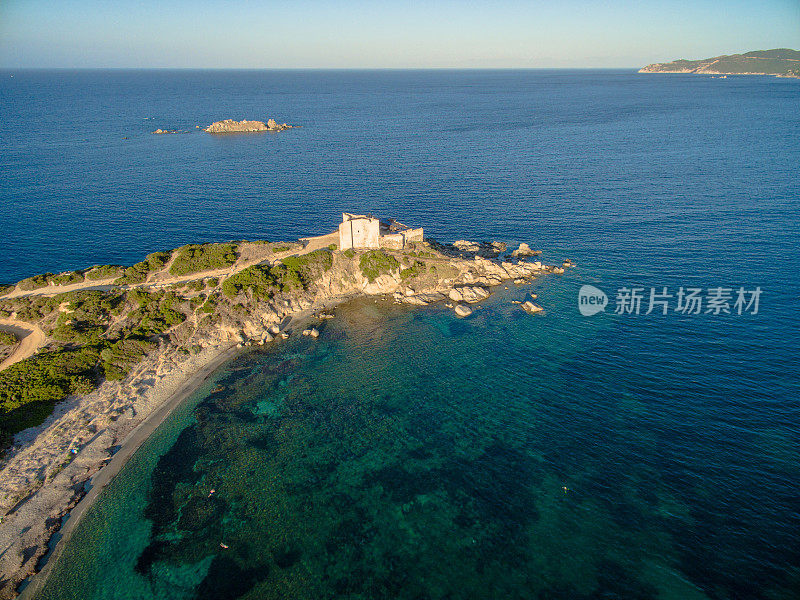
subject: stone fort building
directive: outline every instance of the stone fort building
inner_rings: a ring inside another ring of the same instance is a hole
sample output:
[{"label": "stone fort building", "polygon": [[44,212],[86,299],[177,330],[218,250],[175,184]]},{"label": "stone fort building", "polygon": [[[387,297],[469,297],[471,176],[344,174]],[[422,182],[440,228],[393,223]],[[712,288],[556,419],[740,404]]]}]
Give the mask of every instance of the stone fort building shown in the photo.
[{"label": "stone fort building", "polygon": [[348,213],[343,213],[343,219],[339,227],[339,249],[344,250],[352,248],[363,248],[376,249],[380,248],[397,249],[404,249],[409,242],[423,241],[423,228],[411,228],[392,219],[384,221],[370,215],[360,215]]}]

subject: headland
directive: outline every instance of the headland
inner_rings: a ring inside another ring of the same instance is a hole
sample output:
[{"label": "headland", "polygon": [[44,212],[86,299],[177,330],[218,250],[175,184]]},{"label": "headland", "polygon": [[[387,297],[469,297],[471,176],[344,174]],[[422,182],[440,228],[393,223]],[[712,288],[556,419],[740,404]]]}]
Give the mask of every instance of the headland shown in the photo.
[{"label": "headland", "polygon": [[725,55],[699,60],[688,60],[682,59],[664,63],[656,63],[648,65],[640,69],[638,73],[659,73],[713,75],[770,75],[778,77],[795,78],[800,78],[800,51],[789,49],[773,49],[775,50],[753,51],[741,54]]},{"label": "headland", "polygon": [[[217,367],[247,346],[274,344],[291,335],[314,335],[339,303],[360,296],[381,296],[392,302],[413,305],[440,303],[467,319],[496,286],[511,282],[522,285],[541,275],[563,273],[570,261],[546,266],[526,243],[511,252],[505,243],[459,241],[446,245],[424,237],[422,229],[370,216],[345,213],[337,231],[292,242],[238,242],[188,245],[168,252],[155,252],[134,266],[101,265],[78,271],[34,276],[0,291],[0,317],[39,332],[30,355],[0,371],[0,411],[5,451],[0,468],[0,542],[5,550],[0,559],[0,598],[14,598],[21,583],[41,570],[54,533],[62,531],[55,553],[101,489],[174,407],[196,390]],[[542,309],[528,297],[519,309],[538,314]]]}]

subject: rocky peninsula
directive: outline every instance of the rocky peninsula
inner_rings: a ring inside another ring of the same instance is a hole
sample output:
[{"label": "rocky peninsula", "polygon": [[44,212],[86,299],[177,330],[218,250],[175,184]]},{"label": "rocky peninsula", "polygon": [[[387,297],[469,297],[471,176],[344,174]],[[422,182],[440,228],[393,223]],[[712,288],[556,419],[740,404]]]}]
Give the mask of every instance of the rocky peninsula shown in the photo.
[{"label": "rocky peninsula", "polygon": [[[289,243],[247,242],[190,245],[167,252],[156,252],[131,267],[104,265],[73,272],[35,276],[4,289],[0,295],[0,318],[43,333],[30,356],[0,371],[0,418],[4,447],[0,470],[0,541],[4,550],[0,558],[0,598],[14,598],[21,583],[41,570],[50,539],[58,530],[63,536],[55,555],[95,496],[156,427],[221,364],[245,347],[276,343],[293,334],[315,338],[338,303],[365,295],[409,305],[443,304],[465,319],[502,283],[523,285],[546,273],[562,273],[571,263],[544,265],[526,243],[512,253],[504,243],[460,241],[444,245],[429,239],[411,243],[401,249],[337,249],[338,233]],[[523,286],[517,304],[530,314],[541,311]]]},{"label": "rocky peninsula", "polygon": [[683,59],[665,63],[656,63],[648,65],[640,69],[638,73],[674,73],[708,75],[772,75],[778,77],[800,78],[800,51],[789,49],[774,49],[762,51],[753,51],[741,54],[725,55],[699,60],[687,60]]},{"label": "rocky peninsula", "polygon": [[295,125],[289,125],[285,123],[280,124],[271,118],[265,123],[261,121],[249,120],[236,121],[232,119],[227,119],[215,122],[204,129],[205,132],[218,134],[225,133],[259,132],[268,131],[281,131],[298,127]]}]

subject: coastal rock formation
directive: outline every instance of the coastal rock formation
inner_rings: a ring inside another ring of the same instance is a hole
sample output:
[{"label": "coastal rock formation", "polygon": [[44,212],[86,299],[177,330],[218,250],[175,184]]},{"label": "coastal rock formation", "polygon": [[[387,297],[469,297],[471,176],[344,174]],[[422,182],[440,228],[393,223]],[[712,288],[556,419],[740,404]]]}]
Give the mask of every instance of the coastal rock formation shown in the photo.
[{"label": "coastal rock formation", "polygon": [[528,244],[523,242],[520,245],[518,249],[512,252],[512,256],[521,258],[531,256],[540,255],[541,251],[536,250],[532,250]]},{"label": "coastal rock formation", "polygon": [[503,242],[475,242],[464,240],[457,240],[451,246],[462,255],[469,255],[478,256],[486,258],[495,258],[507,250],[507,245]]},{"label": "coastal rock formation", "polygon": [[489,291],[482,287],[474,286],[464,286],[453,288],[449,294],[449,298],[455,302],[459,302],[476,303],[489,297]]},{"label": "coastal rock formation", "polygon": [[236,133],[247,132],[280,131],[298,126],[284,124],[278,124],[274,119],[270,118],[267,122],[246,120],[238,121],[227,119],[215,122],[204,129],[205,132],[212,133]]},{"label": "coastal rock formation", "polygon": [[800,51],[788,49],[775,49],[763,51],[753,51],[741,54],[725,55],[699,60],[687,60],[683,59],[665,63],[656,63],[648,65],[639,70],[639,73],[672,73],[718,75],[772,75],[780,77],[800,78]]}]

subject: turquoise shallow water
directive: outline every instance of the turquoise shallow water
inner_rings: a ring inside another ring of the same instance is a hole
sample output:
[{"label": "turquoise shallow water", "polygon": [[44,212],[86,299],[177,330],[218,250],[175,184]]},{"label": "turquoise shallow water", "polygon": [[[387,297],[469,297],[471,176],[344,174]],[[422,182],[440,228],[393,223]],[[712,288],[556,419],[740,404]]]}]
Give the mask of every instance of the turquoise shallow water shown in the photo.
[{"label": "turquoise shallow water", "polygon": [[531,318],[509,300],[522,298],[527,288],[502,290],[469,319],[459,320],[444,308],[407,309],[363,299],[340,308],[315,343],[299,337],[278,348],[242,355],[216,376],[217,391],[201,393],[170,420],[115,480],[78,528],[41,598],[697,598],[794,597],[796,518],[792,497],[798,475],[791,410],[772,405],[770,423],[741,427],[746,415],[729,411],[727,388],[712,396],[700,391],[680,348],[662,349],[648,373],[633,377],[629,366],[614,359],[627,349],[611,346],[623,316],[604,324],[574,318],[571,277],[549,278],[533,284],[547,308],[547,315]]},{"label": "turquoise shallow water", "polygon": [[[800,404],[798,217],[800,141],[798,82],[761,78],[647,77],[621,71],[547,72],[196,72],[22,73],[0,84],[1,97],[14,109],[0,123],[0,138],[8,149],[0,163],[0,223],[6,231],[5,279],[99,262],[135,261],[148,251],[206,239],[295,237],[334,227],[340,210],[388,212],[446,241],[461,238],[526,241],[545,250],[545,261],[576,260],[575,270],[533,284],[546,313],[532,318],[510,303],[528,289],[501,290],[472,317],[461,321],[442,308],[409,309],[363,301],[341,307],[316,342],[300,339],[237,358],[165,424],[112,483],[76,531],[41,598],[632,598],[793,599],[800,596]],[[622,286],[763,288],[759,314],[579,315],[576,295],[583,284],[593,284],[612,296]],[[264,114],[306,126],[277,136],[149,136],[154,127],[189,127],[225,116],[254,117]]]}]

